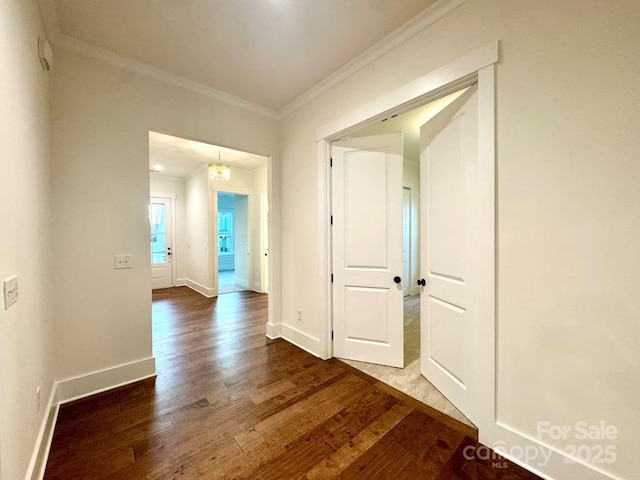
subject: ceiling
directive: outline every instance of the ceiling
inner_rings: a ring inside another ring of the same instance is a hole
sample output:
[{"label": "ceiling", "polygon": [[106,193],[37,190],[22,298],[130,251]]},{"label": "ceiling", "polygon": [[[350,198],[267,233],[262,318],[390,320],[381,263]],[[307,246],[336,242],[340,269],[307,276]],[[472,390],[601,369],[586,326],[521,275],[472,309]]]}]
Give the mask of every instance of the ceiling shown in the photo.
[{"label": "ceiling", "polygon": [[52,3],[59,34],[148,65],[273,110],[279,110],[332,74],[432,4],[435,0],[111,0],[47,0]]},{"label": "ceiling", "polygon": [[263,156],[226,148],[154,132],[149,132],[149,170],[156,170],[155,166],[160,164],[163,168],[161,174],[174,177],[185,178],[204,165],[211,163],[221,163],[237,169],[249,171],[266,166],[267,158]]}]

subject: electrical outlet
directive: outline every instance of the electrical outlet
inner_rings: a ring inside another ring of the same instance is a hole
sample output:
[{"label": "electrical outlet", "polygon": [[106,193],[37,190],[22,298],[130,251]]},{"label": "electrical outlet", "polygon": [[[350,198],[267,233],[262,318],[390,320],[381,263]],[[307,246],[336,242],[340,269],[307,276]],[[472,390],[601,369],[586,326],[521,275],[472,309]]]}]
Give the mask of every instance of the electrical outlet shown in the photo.
[{"label": "electrical outlet", "polygon": [[40,387],[38,387],[36,391],[36,403],[37,411],[39,414],[41,407],[41,394]]},{"label": "electrical outlet", "polygon": [[119,254],[114,256],[114,263],[115,269],[128,269],[132,268],[132,258],[131,254]]},{"label": "electrical outlet", "polygon": [[18,301],[18,293],[19,295],[18,286],[18,279],[17,274],[4,280],[4,306],[5,310],[6,310]]},{"label": "electrical outlet", "polygon": [[298,321],[302,321],[302,310],[303,309],[299,308],[297,310],[297,319]]}]

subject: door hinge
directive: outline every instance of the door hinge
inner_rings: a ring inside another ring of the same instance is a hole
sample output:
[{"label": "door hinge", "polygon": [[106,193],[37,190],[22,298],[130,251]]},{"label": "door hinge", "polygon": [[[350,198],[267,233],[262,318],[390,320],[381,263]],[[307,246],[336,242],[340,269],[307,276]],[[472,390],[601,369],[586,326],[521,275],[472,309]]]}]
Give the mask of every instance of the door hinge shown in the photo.
[{"label": "door hinge", "polygon": [[333,217],[331,214],[330,219],[330,224],[333,225]]},{"label": "door hinge", "polygon": [[333,160],[331,156],[330,161],[330,167],[334,166],[333,165]]},{"label": "door hinge", "polygon": [[335,282],[334,281],[334,274],[331,274],[331,283]]},{"label": "door hinge", "polygon": [[331,334],[331,338],[333,341],[334,337],[334,333],[332,330]]}]

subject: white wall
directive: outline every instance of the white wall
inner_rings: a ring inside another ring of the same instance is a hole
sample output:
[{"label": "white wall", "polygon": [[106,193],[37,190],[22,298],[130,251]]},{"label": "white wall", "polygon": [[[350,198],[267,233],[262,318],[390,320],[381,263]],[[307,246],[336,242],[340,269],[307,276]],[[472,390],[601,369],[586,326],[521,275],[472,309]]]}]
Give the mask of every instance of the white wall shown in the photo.
[{"label": "white wall", "polygon": [[173,219],[175,230],[175,234],[174,243],[172,249],[172,261],[174,265],[176,278],[173,280],[177,283],[183,283],[186,277],[186,263],[187,265],[186,246],[185,205],[186,201],[185,192],[185,181],[181,179],[164,177],[160,174],[150,172],[150,191],[156,193],[167,193],[175,195],[175,215]]},{"label": "white wall", "polygon": [[[51,306],[51,287],[54,279],[51,268],[51,218],[49,166],[49,85],[50,73],[42,71],[37,54],[37,38],[45,35],[36,1],[4,0],[0,3],[0,57],[2,61],[2,73],[0,77],[0,202],[0,280],[17,274],[19,279],[19,301],[6,311],[0,298],[0,477],[8,480],[24,478],[53,385],[53,346],[54,330]],[[35,391],[41,387],[41,410],[37,412]]]},{"label": "white wall", "polygon": [[[594,423],[603,420],[618,427],[617,462],[598,467],[624,478],[634,478],[640,469],[636,438],[640,422],[638,368],[640,361],[636,279],[640,266],[640,161],[640,124],[638,79],[640,75],[640,3],[630,0],[613,2],[472,0],[281,121],[282,185],[282,322],[318,339],[321,333],[322,266],[317,262],[322,240],[318,230],[316,130],[354,109],[497,38],[501,40],[502,60],[497,69],[497,244],[498,420],[517,432],[535,438],[537,420],[571,425],[580,420]],[[563,449],[566,442],[544,438],[541,443]],[[294,319],[297,306],[306,311],[302,323]]]},{"label": "white wall", "polygon": [[209,221],[212,214],[210,206],[211,202],[210,192],[208,186],[208,173],[206,166],[193,174],[186,180],[185,189],[186,200],[185,211],[185,238],[187,246],[186,251],[186,274],[187,284],[197,289],[207,289],[200,292],[208,295],[213,293],[213,281],[210,277],[210,256],[209,249],[216,247],[209,245],[209,234],[210,228]]},{"label": "white wall", "polygon": [[[59,378],[70,377],[146,358],[152,356],[151,345],[150,285],[147,206],[150,189],[148,167],[148,134],[149,130],[268,155],[278,152],[277,124],[275,120],[162,82],[129,70],[57,48],[52,90],[52,130],[54,233],[54,267],[58,281],[55,285],[56,355],[56,371]],[[132,253],[133,270],[113,270],[113,256],[117,253]],[[273,164],[277,176],[277,157]]]}]

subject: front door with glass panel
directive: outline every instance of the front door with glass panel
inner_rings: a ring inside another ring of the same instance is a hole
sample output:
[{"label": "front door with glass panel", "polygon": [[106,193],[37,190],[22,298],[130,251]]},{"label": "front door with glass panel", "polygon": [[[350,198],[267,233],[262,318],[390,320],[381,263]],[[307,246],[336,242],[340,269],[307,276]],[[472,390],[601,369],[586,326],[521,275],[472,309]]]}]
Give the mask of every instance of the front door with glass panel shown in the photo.
[{"label": "front door with glass panel", "polygon": [[152,285],[152,289],[173,287],[172,268],[172,254],[171,199],[167,198],[151,197],[149,210],[150,226],[151,271]]}]

